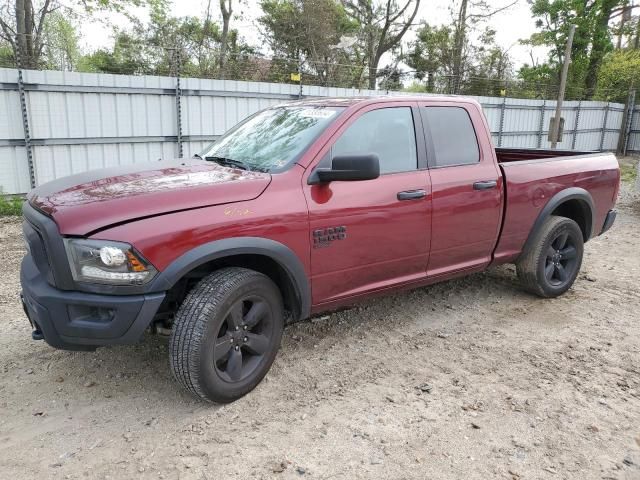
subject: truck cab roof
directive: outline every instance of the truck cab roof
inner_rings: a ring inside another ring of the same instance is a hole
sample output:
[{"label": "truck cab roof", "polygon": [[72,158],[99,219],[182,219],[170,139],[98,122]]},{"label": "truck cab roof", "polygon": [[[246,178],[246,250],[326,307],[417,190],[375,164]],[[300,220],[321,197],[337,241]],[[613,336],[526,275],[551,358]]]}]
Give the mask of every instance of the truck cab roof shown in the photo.
[{"label": "truck cab roof", "polygon": [[430,102],[435,103],[442,102],[471,103],[480,107],[480,103],[471,98],[451,95],[386,95],[382,96],[341,97],[310,98],[292,101],[286,104],[288,106],[316,106],[349,107],[357,105],[364,105],[385,103],[404,102]]}]

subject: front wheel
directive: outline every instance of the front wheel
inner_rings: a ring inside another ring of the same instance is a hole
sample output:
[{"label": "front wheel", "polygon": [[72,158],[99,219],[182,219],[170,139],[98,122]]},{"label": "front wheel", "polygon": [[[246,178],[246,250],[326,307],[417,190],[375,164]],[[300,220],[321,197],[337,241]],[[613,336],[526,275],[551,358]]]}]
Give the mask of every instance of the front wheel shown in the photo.
[{"label": "front wheel", "polygon": [[273,363],[281,341],[284,322],[284,312],[280,291],[270,278],[258,272],[242,268],[232,267],[219,270],[202,279],[185,298],[176,315],[170,342],[170,364],[173,375],[188,391],[202,399],[225,404],[235,400],[251,391],[264,377]]},{"label": "front wheel", "polygon": [[567,291],[573,284],[579,272],[583,258],[584,242],[582,233],[577,223],[569,218],[557,216],[551,216],[546,221],[534,239],[532,247],[516,264],[518,277],[525,288],[531,292],[545,298],[557,297]]}]

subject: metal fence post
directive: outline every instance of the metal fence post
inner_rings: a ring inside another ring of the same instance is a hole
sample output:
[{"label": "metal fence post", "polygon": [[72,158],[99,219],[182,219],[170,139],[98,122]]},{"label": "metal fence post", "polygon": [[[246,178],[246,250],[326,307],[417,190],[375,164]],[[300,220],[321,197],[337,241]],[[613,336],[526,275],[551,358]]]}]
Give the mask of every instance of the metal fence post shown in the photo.
[{"label": "metal fence post", "polygon": [[628,110],[625,128],[624,136],[622,153],[626,156],[633,121],[635,106],[635,102],[636,90],[632,89],[629,94],[628,103]]},{"label": "metal fence post", "polygon": [[546,99],[543,99],[543,101],[540,107],[540,116],[538,136],[537,143],[537,148],[541,148],[542,146],[542,142],[544,135],[544,119],[546,107]]},{"label": "metal fence post", "polygon": [[21,108],[23,129],[24,133],[25,147],[27,156],[30,185],[31,189],[36,187],[36,181],[34,164],[33,159],[33,149],[32,149],[30,132],[24,84],[22,66],[22,56],[20,50],[18,39],[16,37],[16,44],[18,47],[16,48],[18,85],[19,96]]},{"label": "metal fence post", "polygon": [[178,157],[183,159],[182,127],[181,112],[181,92],[182,94],[181,85],[180,70],[181,70],[179,49],[176,47],[174,52],[175,72],[175,92],[176,114],[176,129],[177,135]]},{"label": "metal fence post", "polygon": [[501,105],[500,118],[499,126],[498,139],[498,147],[502,147],[502,140],[504,124],[504,120],[506,107],[506,97],[503,97],[503,101]]},{"label": "metal fence post", "polygon": [[577,107],[575,121],[574,128],[574,132],[572,140],[571,149],[575,150],[577,138],[581,108],[582,100],[579,100]]},{"label": "metal fence post", "polygon": [[610,102],[607,102],[605,109],[603,123],[600,141],[599,148],[600,151],[604,150],[603,149],[606,132],[608,121],[608,117],[610,106]]}]

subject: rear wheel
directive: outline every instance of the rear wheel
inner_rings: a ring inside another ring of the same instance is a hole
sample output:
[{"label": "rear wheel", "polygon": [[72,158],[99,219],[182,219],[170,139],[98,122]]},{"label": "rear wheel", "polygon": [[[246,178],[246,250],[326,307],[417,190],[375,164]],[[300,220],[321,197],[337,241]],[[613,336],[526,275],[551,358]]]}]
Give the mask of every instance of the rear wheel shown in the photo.
[{"label": "rear wheel", "polygon": [[543,297],[556,297],[567,291],[573,284],[580,270],[583,254],[583,238],[581,230],[575,221],[564,217],[551,216],[546,221],[534,239],[532,248],[516,264],[518,276],[524,287],[531,292]]},{"label": "rear wheel", "polygon": [[221,403],[234,401],[252,390],[264,377],[273,363],[282,337],[284,317],[281,295],[276,285],[265,275],[248,269],[232,267],[219,270],[204,278],[188,295],[177,312],[170,342],[170,362],[172,372],[177,381],[193,394],[203,399]]}]

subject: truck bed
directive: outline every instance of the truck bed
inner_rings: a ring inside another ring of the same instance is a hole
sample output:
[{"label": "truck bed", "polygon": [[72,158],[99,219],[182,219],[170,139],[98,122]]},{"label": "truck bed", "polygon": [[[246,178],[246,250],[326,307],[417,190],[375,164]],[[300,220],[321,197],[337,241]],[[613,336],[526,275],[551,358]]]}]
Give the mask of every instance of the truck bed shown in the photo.
[{"label": "truck bed", "polygon": [[544,149],[531,149],[503,148],[499,147],[495,149],[498,162],[503,163],[537,160],[547,159],[559,157],[568,157],[590,155],[596,155],[598,152],[566,150]]},{"label": "truck bed", "polygon": [[[559,192],[576,191],[587,192],[592,200],[594,212],[589,222],[591,231],[583,232],[586,240],[601,233],[606,214],[614,203],[617,196],[619,181],[619,169],[616,157],[610,152],[583,152],[556,150],[519,149],[497,148],[496,153],[500,169],[504,179],[505,212],[502,230],[494,256],[497,261],[513,261],[521,251],[537,217],[550,200]],[[581,208],[578,203],[568,208]]]}]

